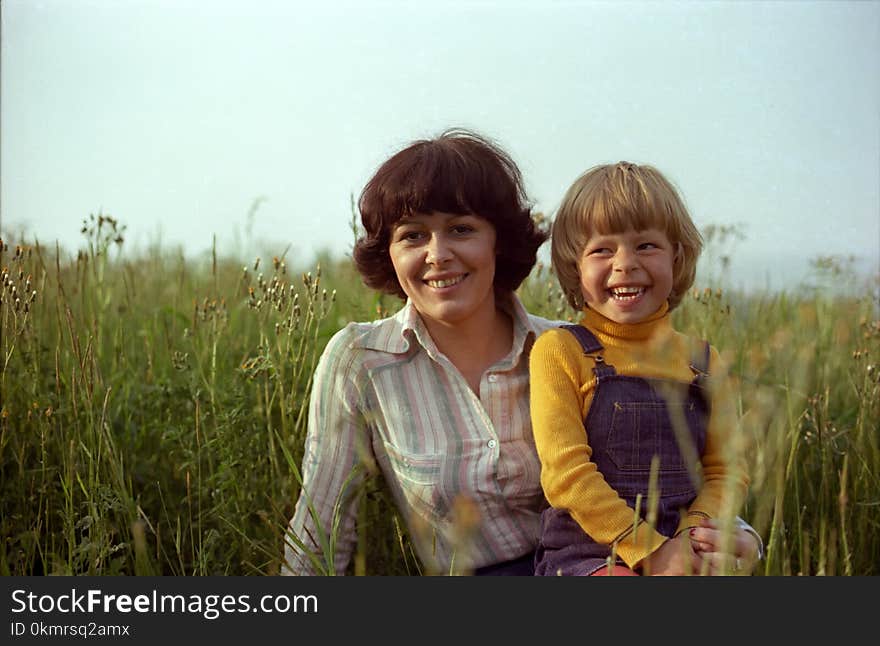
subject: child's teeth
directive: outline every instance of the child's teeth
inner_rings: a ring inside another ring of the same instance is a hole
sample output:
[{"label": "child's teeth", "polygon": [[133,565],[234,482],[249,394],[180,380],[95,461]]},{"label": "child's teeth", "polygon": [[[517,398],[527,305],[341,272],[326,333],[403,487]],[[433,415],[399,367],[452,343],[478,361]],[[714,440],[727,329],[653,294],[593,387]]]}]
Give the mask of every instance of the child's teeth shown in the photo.
[{"label": "child's teeth", "polygon": [[619,288],[615,288],[612,292],[615,298],[622,299],[631,300],[642,294],[645,288],[639,287],[621,287]]}]

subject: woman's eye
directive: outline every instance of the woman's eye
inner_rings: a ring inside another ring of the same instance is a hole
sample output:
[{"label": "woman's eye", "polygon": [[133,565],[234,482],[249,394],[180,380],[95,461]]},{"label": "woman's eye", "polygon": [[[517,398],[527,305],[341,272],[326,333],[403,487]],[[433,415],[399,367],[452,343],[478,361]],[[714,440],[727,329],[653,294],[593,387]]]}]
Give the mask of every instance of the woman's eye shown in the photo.
[{"label": "woman's eye", "polygon": [[400,241],[406,241],[410,242],[419,240],[422,234],[418,231],[411,231],[403,231],[398,233],[397,238]]},{"label": "woman's eye", "polygon": [[469,225],[465,225],[456,225],[452,227],[452,231],[457,234],[462,235],[470,233],[474,231],[474,228]]}]

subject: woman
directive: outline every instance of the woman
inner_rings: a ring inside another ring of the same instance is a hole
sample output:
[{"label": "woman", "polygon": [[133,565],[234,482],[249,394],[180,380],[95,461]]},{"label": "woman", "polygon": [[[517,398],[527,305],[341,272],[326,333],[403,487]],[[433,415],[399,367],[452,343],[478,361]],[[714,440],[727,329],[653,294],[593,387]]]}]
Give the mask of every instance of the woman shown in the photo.
[{"label": "woman", "polygon": [[[311,574],[328,567],[342,574],[347,568],[356,539],[356,494],[365,471],[379,469],[405,519],[421,562],[429,573],[532,574],[543,498],[529,415],[528,354],[537,334],[559,323],[528,314],[513,292],[530,272],[547,234],[534,225],[519,170],[507,154],[491,142],[471,132],[451,129],[434,139],[415,142],[385,161],[364,189],[358,201],[365,233],[354,246],[355,263],[367,286],[407,299],[406,305],[392,317],[370,323],[350,323],[330,340],[315,372],[303,466],[303,487],[286,541],[286,573]],[[738,530],[733,556],[753,564],[759,544],[756,534]],[[717,544],[717,530],[703,527],[694,538]],[[326,550],[328,535],[336,534],[335,550]]]}]

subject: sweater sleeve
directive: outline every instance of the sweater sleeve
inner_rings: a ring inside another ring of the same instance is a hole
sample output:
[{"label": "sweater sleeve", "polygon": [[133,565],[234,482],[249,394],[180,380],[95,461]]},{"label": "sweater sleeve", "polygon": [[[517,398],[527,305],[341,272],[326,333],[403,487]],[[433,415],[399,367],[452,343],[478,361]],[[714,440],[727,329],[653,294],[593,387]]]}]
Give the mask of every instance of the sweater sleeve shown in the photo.
[{"label": "sweater sleeve", "polygon": [[565,330],[555,329],[543,333],[536,342],[530,354],[530,403],[535,443],[542,467],[541,481],[548,503],[555,508],[568,510],[572,517],[593,540],[608,545],[616,544],[617,553],[630,567],[634,567],[666,541],[666,537],[644,524],[639,524],[637,533],[632,532],[635,513],[607,482],[591,459],[592,453],[588,439],[589,429],[585,429],[583,422],[595,382],[591,361],[585,357],[574,336]]},{"label": "sweater sleeve", "polygon": [[700,516],[733,521],[746,495],[749,480],[742,435],[739,431],[737,408],[737,390],[714,346],[711,350],[709,389],[711,404],[711,412],[707,430],[706,444],[702,460],[703,482],[698,495],[690,506],[687,516],[679,523],[678,531],[699,525]]}]

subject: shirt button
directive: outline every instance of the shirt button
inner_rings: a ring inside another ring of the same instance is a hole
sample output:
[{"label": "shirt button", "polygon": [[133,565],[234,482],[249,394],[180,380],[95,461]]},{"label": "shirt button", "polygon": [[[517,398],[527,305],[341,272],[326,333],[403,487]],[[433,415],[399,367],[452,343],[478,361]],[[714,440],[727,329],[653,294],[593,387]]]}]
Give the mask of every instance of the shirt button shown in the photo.
[{"label": "shirt button", "polygon": [[488,376],[488,380],[490,383],[494,383],[496,382],[498,378],[497,375],[493,374],[492,374]]},{"label": "shirt button", "polygon": [[495,448],[495,447],[497,443],[495,439],[491,439],[487,442],[487,446],[491,449]]}]

